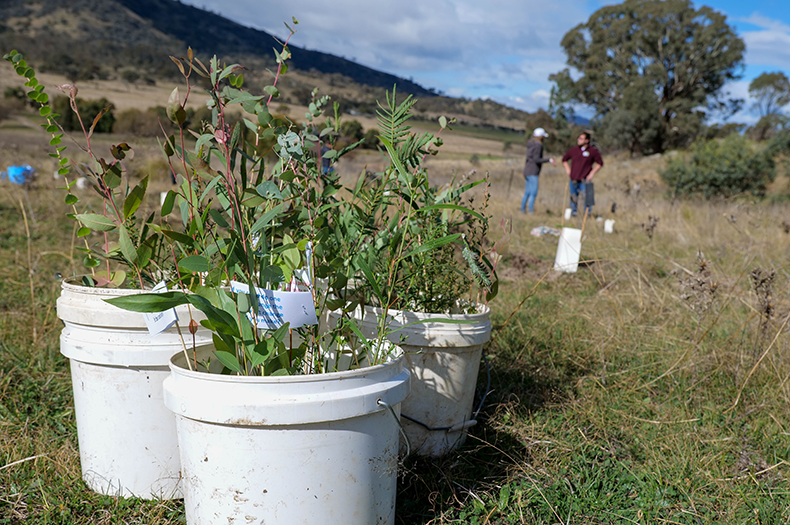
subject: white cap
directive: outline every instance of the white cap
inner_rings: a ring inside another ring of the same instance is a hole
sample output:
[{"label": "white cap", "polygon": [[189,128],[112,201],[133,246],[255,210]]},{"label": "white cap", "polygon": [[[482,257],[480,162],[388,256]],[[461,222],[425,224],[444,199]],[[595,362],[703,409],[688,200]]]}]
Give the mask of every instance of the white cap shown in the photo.
[{"label": "white cap", "polygon": [[547,137],[549,136],[547,132],[542,128],[539,127],[534,130],[533,135],[535,137]]}]

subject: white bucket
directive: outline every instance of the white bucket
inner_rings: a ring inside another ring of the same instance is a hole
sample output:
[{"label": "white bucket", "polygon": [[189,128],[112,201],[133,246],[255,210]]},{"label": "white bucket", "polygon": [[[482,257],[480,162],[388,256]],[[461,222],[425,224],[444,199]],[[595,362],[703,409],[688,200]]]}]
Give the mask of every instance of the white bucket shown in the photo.
[{"label": "white bucket", "polygon": [[[91,490],[108,495],[154,499],[180,497],[180,465],[174,416],[163,405],[162,381],[169,376],[168,362],[174,353],[182,351],[181,339],[174,327],[157,336],[150,337],[142,314],[126,311],[106,303],[102,299],[141,293],[140,291],[85,287],[63,282],[61,295],[57,303],[58,316],[66,324],[61,334],[61,353],[70,360],[78,438],[83,478]],[[187,329],[189,315],[185,306],[177,309],[187,345],[191,348],[192,338]],[[196,335],[197,345],[211,344],[211,333],[202,328]],[[204,318],[200,312],[191,309],[196,320]]]},{"label": "white bucket", "polygon": [[[476,423],[471,420],[476,386],[483,345],[490,340],[491,326],[489,319],[490,309],[478,304],[478,314],[428,314],[394,310],[389,311],[390,318],[388,339],[403,348],[411,377],[411,392],[401,405],[401,414],[418,421],[426,426],[402,417],[403,426],[411,444],[412,451],[420,455],[438,457],[461,445],[466,440],[467,430]],[[378,321],[382,309],[367,307],[360,330],[366,337],[375,338],[378,331]],[[468,321],[463,324],[436,322],[407,325],[432,318]],[[339,318],[339,312],[330,312],[330,322],[333,327]],[[443,430],[428,430],[425,426],[435,429]]]},{"label": "white bucket", "polygon": [[397,473],[398,423],[391,412],[377,402],[382,401],[395,408],[408,394],[409,377],[401,356],[385,364],[350,371],[311,375],[279,376],[241,376],[189,371],[185,369],[183,355],[175,355],[171,362],[171,375],[164,383],[165,403],[176,415],[182,464],[186,518],[189,525],[224,523],[261,523],[349,525],[392,524],[394,519]]}]

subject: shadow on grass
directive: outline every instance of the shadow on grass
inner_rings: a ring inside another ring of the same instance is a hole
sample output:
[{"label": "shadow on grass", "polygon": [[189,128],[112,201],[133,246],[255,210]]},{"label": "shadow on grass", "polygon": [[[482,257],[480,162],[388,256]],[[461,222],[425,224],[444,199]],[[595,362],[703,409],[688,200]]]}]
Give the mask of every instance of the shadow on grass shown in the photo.
[{"label": "shadow on grass", "polygon": [[[520,313],[513,324],[495,333],[495,338],[486,350],[491,379],[490,391],[478,416],[478,425],[471,429],[465,444],[457,450],[441,458],[408,457],[404,462],[398,488],[396,522],[402,524],[443,522],[442,517],[473,505],[474,501],[490,500],[490,493],[499,493],[499,488],[524,470],[524,466],[530,463],[530,450],[521,439],[499,423],[504,407],[522,417],[560,405],[573,396],[574,385],[588,370],[584,347],[574,335],[584,328],[582,319],[574,318],[561,324],[533,325],[529,333],[521,328],[530,318],[528,314]],[[475,410],[488,381],[485,365],[481,365]]]}]

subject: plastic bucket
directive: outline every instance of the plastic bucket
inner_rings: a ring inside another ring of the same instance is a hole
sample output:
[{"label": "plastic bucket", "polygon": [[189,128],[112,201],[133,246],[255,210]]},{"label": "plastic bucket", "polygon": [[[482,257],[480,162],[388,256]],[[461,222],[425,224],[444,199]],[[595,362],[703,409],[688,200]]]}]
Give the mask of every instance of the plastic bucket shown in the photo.
[{"label": "plastic bucket", "polygon": [[350,371],[311,375],[279,376],[241,376],[189,371],[185,367],[183,355],[175,355],[171,361],[171,375],[164,383],[165,403],[176,415],[181,458],[187,523],[191,525],[222,523],[267,523],[347,525],[393,524],[397,474],[398,424],[392,413],[378,402],[382,401],[395,408],[408,394],[409,376],[401,356],[385,364]]},{"label": "plastic bucket", "polygon": [[[163,404],[162,382],[169,374],[168,363],[173,354],[182,351],[182,342],[175,327],[153,337],[149,334],[142,314],[126,311],[106,303],[102,299],[134,294],[141,291],[83,287],[63,281],[61,295],[57,303],[58,317],[66,324],[61,334],[61,353],[70,360],[78,438],[83,478],[91,490],[108,495],[156,499],[180,497],[180,465],[174,416]],[[187,345],[191,348],[192,338],[187,329],[189,313],[185,306],[177,309]],[[195,336],[196,345],[211,344],[211,333],[202,328]],[[203,318],[201,313],[193,309],[196,320]]]},{"label": "plastic bucket", "polygon": [[[401,404],[402,422],[413,452],[421,455],[436,457],[447,453],[461,445],[466,440],[467,430],[476,423],[471,420],[476,386],[483,345],[491,339],[490,308],[478,304],[476,314],[427,314],[389,309],[389,340],[398,345],[404,350],[407,366],[411,374],[411,388],[409,396]],[[378,334],[378,322],[382,309],[367,307],[360,329],[366,337],[373,338]],[[423,322],[431,318],[465,322],[461,324],[442,322]],[[338,312],[330,312],[330,324],[335,325],[339,317]]]}]

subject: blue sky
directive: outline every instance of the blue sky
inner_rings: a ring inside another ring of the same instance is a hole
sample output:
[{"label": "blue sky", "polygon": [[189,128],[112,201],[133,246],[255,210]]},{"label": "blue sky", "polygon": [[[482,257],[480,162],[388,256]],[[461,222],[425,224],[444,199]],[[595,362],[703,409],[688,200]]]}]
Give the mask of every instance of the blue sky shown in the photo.
[{"label": "blue sky", "polygon": [[[368,0],[293,0],[281,3],[257,0],[181,0],[186,3],[207,9],[240,23],[284,37],[283,22],[294,16],[301,21],[292,44],[345,57],[371,67],[407,78],[450,95],[471,98],[489,98],[528,111],[547,107],[550,87],[549,75],[566,67],[560,42],[564,34],[602,6],[618,3],[598,0],[468,0],[399,0],[395,2]],[[790,0],[711,0],[694,6],[706,5],[724,14],[746,44],[744,78],[725,87],[734,97],[747,99],[746,108],[730,120],[754,123],[758,116],[749,109],[748,83],[764,71],[783,71],[790,76]]]}]

